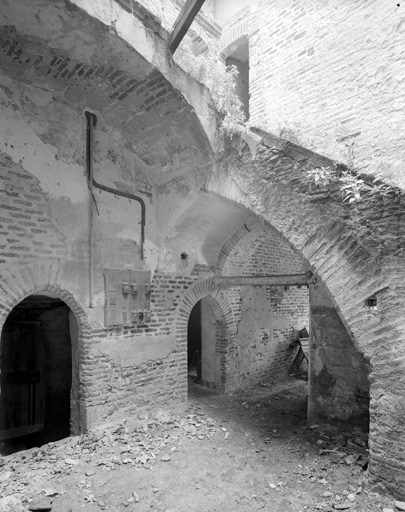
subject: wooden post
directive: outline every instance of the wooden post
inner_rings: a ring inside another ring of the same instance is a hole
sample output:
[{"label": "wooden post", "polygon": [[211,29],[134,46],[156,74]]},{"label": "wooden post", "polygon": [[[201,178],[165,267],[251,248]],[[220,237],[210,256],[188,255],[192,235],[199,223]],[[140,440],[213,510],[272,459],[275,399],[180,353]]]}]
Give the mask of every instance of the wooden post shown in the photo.
[{"label": "wooden post", "polygon": [[173,26],[173,30],[170,37],[169,42],[169,48],[172,54],[174,53],[185,35],[194,19],[200,10],[205,1],[206,0],[187,0],[185,4],[179,14]]}]

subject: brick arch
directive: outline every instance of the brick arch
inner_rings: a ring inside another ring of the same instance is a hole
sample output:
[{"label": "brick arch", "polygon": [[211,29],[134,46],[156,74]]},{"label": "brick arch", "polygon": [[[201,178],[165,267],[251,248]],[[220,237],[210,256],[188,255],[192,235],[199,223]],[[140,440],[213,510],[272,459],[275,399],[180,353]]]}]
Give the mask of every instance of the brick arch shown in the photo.
[{"label": "brick arch", "polygon": [[13,268],[5,269],[2,275],[0,306],[0,329],[1,329],[8,315],[15,306],[30,295],[37,294],[42,294],[61,299],[67,304],[75,316],[82,331],[87,324],[85,312],[83,308],[70,292],[67,291],[59,282],[59,262],[55,261],[43,261],[27,265]]},{"label": "brick arch", "polygon": [[249,36],[250,25],[249,22],[249,13],[247,13],[247,16],[240,22],[234,25],[223,34],[220,41],[219,46],[219,50],[222,57],[226,59],[229,56],[231,44],[232,45],[245,36]]},{"label": "brick arch", "polygon": [[266,237],[266,229],[264,223],[255,217],[252,216],[230,236],[225,241],[219,251],[215,267],[217,274],[222,274],[223,269],[226,262],[233,249],[244,239],[247,237],[251,238],[258,243]]},{"label": "brick arch", "polygon": [[[405,481],[405,468],[395,472],[392,468],[404,468],[405,456],[386,446],[394,446],[399,442],[405,445],[404,414],[397,414],[402,409],[405,390],[405,297],[404,291],[405,268],[399,247],[405,247],[405,233],[394,230],[403,214],[403,209],[395,197],[387,199],[366,196],[356,213],[361,222],[354,222],[351,204],[343,203],[341,196],[332,190],[313,191],[308,185],[308,163],[318,167],[334,163],[298,146],[284,144],[276,138],[263,132],[262,138],[257,143],[254,158],[246,146],[237,153],[236,147],[229,149],[218,172],[210,177],[205,190],[247,209],[280,232],[309,264],[329,293],[333,304],[356,345],[371,363],[370,380],[370,439],[371,451],[370,474],[372,479],[397,492],[402,488]],[[365,301],[374,294],[379,302],[376,308],[368,308]],[[369,231],[365,237],[365,225]]]},{"label": "brick arch", "polygon": [[73,295],[59,283],[59,263],[54,261],[41,262],[6,270],[2,276],[0,306],[0,335],[7,318],[12,310],[24,299],[32,295],[42,295],[63,300],[73,314],[77,324],[77,336],[71,340],[72,346],[72,374],[70,430],[72,435],[78,434],[86,428],[80,419],[85,417],[84,412],[84,405],[79,393],[80,383],[80,371],[84,338],[89,330],[87,319],[83,308]]},{"label": "brick arch", "polygon": [[217,319],[216,346],[216,352],[219,358],[219,378],[222,391],[226,389],[226,376],[225,372],[226,364],[226,354],[231,341],[236,331],[236,325],[230,303],[219,287],[215,285],[212,279],[206,279],[195,283],[188,289],[178,307],[176,317],[177,319],[175,329],[176,337],[176,341],[179,346],[187,345],[187,331],[190,314],[194,306],[202,299],[206,299],[212,308]]},{"label": "brick arch", "polygon": [[281,244],[294,253],[296,257],[302,260],[302,257],[287,239],[276,229],[268,222],[260,218],[256,215],[252,215],[248,220],[226,239],[219,251],[215,267],[217,274],[226,274],[225,267],[234,250],[238,248],[245,256],[243,261],[247,261],[253,254],[259,246],[265,242],[269,236],[275,236]]}]

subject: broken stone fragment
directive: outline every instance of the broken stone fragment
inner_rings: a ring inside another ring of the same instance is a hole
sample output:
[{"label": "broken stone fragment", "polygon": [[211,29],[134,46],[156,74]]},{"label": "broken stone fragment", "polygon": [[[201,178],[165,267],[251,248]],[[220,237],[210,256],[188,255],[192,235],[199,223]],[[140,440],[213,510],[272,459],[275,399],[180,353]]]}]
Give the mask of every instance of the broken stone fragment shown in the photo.
[{"label": "broken stone fragment", "polygon": [[0,473],[0,482],[3,482],[7,480],[11,477],[11,472],[9,471],[4,472]]},{"label": "broken stone fragment", "polygon": [[68,504],[58,504],[58,505],[54,507],[52,512],[72,512],[73,510],[72,506]]},{"label": "broken stone fragment", "polygon": [[53,488],[45,488],[47,489],[43,489],[43,494],[44,492],[45,496],[50,497],[56,496],[60,493],[55,489]]},{"label": "broken stone fragment", "polygon": [[47,511],[52,509],[52,501],[50,498],[46,497],[37,497],[33,499],[29,505],[29,510],[32,511]]},{"label": "broken stone fragment", "polygon": [[334,508],[337,510],[343,510],[350,509],[352,507],[352,503],[347,501],[346,502],[338,504],[334,504]]},{"label": "broken stone fragment", "polygon": [[67,458],[65,459],[65,463],[66,463],[70,465],[79,465],[80,463],[80,461],[76,459]]},{"label": "broken stone fragment", "polygon": [[405,502],[399,501],[395,501],[395,506],[398,510],[405,511]]},{"label": "broken stone fragment", "polygon": [[161,457],[161,461],[163,462],[167,462],[171,460],[170,456],[166,454],[165,454]]},{"label": "broken stone fragment", "polygon": [[0,511],[3,512],[24,512],[24,508],[21,501],[16,497],[14,496],[6,496],[8,497],[1,498],[0,501]]}]

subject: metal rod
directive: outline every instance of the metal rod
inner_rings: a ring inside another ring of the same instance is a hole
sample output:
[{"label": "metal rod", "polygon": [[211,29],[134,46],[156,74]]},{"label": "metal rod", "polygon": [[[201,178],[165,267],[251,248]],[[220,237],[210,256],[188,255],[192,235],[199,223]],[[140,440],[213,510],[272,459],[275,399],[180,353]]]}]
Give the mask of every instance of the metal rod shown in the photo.
[{"label": "metal rod", "polygon": [[268,275],[244,276],[215,276],[213,279],[216,284],[222,287],[241,286],[299,286],[311,284],[317,281],[311,272],[307,272],[302,274]]},{"label": "metal rod", "polygon": [[90,261],[89,292],[89,307],[93,308],[94,280],[94,256],[93,252],[94,244],[94,203],[93,180],[93,130],[97,120],[95,114],[86,111],[85,113],[87,121],[86,142],[86,157],[87,173],[90,196],[89,225],[89,257]]},{"label": "metal rod", "polygon": [[130,199],[135,200],[140,203],[141,207],[141,254],[140,256],[142,261],[144,258],[144,252],[145,232],[145,228],[146,206],[144,200],[138,196],[130,193],[118,191],[118,190],[108,187],[99,183],[93,178],[93,183],[94,187],[109,193]]},{"label": "metal rod", "polygon": [[87,120],[87,149],[86,154],[89,185],[93,200],[94,199],[93,192],[94,187],[98,189],[112,194],[139,202],[141,209],[141,231],[140,254],[140,259],[144,261],[145,226],[146,222],[146,206],[144,200],[140,197],[134,194],[117,190],[101,184],[94,179],[93,172],[93,129],[96,124],[97,118],[95,114],[87,111],[85,113]]}]

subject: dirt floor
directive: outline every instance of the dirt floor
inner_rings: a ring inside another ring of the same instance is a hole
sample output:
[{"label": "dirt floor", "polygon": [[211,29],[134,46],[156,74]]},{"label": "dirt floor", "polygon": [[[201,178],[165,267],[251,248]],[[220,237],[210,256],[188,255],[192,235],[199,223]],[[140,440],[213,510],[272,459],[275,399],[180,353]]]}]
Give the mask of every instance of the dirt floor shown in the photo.
[{"label": "dirt floor", "polygon": [[359,430],[346,430],[324,425],[306,426],[306,381],[294,380],[275,386],[267,382],[233,396],[220,395],[190,382],[188,411],[180,415],[162,411],[82,436],[74,437],[0,458],[0,512],[20,512],[30,510],[51,510],[55,512],[108,510],[113,511],[202,512],[260,511],[281,512],[350,510],[360,512],[381,511],[395,508],[393,500],[367,488],[367,435]]}]

